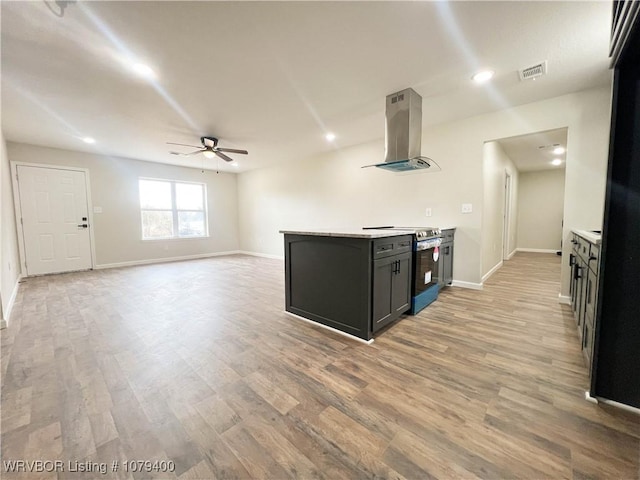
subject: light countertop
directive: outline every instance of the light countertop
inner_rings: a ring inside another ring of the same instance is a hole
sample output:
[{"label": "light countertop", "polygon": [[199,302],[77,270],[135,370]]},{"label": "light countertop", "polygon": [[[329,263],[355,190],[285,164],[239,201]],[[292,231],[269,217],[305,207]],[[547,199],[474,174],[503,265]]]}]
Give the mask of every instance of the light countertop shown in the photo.
[{"label": "light countertop", "polygon": [[583,230],[572,229],[572,232],[578,235],[592,243],[598,245],[601,243],[601,234],[595,233],[591,231]]},{"label": "light countertop", "polygon": [[395,230],[379,229],[381,230],[371,229],[366,230],[354,228],[337,228],[333,229],[319,229],[297,230],[280,230],[280,233],[286,234],[318,236],[339,237],[358,238],[373,239],[406,235],[410,232]]}]

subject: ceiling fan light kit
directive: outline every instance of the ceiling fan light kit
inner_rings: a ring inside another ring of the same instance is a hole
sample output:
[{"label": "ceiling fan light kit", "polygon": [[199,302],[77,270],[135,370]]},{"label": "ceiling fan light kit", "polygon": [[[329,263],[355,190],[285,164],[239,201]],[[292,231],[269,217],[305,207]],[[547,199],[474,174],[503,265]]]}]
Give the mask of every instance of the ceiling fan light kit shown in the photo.
[{"label": "ceiling fan light kit", "polygon": [[184,156],[189,156],[201,153],[207,158],[212,158],[217,157],[221,158],[227,162],[233,162],[234,160],[224,153],[242,154],[244,155],[249,154],[247,150],[217,147],[218,139],[215,137],[204,136],[200,138],[202,146],[198,146],[169,142],[166,143],[169,145],[176,145],[197,148],[196,151],[185,153],[173,151],[168,152],[173,155]]}]

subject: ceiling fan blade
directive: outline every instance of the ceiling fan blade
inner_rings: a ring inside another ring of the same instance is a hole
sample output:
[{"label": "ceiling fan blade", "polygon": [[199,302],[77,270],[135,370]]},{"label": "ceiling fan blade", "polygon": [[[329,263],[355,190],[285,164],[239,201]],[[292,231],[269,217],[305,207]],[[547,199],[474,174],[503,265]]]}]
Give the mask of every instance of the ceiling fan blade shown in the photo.
[{"label": "ceiling fan blade", "polygon": [[185,146],[195,148],[203,148],[200,145],[198,146],[183,144],[180,143],[166,142],[166,144],[171,145]]},{"label": "ceiling fan blade", "polygon": [[216,149],[212,151],[219,157],[228,162],[233,162],[234,160],[228,156],[222,153]]},{"label": "ceiling fan blade", "polygon": [[189,156],[201,153],[201,152],[205,151],[203,148],[202,150],[198,150],[193,152],[185,153],[170,151],[169,153],[173,155],[184,156]]},{"label": "ceiling fan blade", "polygon": [[225,148],[216,148],[215,150],[222,152],[234,153],[239,154],[248,154],[248,151],[244,150],[235,149]]}]

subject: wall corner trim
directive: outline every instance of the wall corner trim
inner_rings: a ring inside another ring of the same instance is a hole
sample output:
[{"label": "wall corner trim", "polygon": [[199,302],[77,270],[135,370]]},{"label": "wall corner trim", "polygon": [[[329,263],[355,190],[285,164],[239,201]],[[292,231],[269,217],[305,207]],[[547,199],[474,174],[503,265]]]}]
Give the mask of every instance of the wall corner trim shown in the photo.
[{"label": "wall corner trim", "polygon": [[483,284],[498,270],[502,267],[504,262],[501,260],[500,262],[493,267],[482,277],[481,282]]},{"label": "wall corner trim", "polygon": [[571,305],[571,297],[560,294],[558,294],[558,301],[560,304]]},{"label": "wall corner trim", "polygon": [[12,293],[7,306],[6,311],[3,311],[4,318],[0,319],[0,329],[7,327],[9,322],[12,311],[18,292],[20,283],[24,277],[23,275],[19,275],[16,280]]},{"label": "wall corner trim", "polygon": [[451,286],[476,290],[483,290],[483,284],[481,283],[475,283],[463,281],[456,280],[452,280]]}]

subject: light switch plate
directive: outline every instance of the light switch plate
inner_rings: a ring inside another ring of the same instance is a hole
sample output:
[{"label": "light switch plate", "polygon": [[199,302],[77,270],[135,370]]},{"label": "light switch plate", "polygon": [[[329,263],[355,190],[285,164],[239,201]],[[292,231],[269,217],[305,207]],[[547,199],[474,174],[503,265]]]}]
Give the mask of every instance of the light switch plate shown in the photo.
[{"label": "light switch plate", "polygon": [[461,211],[461,213],[465,214],[466,213],[472,213],[472,204],[468,203],[464,203],[466,204],[462,204]]},{"label": "light switch plate", "polygon": [[94,206],[93,209],[93,213],[99,214],[102,213],[102,207],[98,206]]}]

